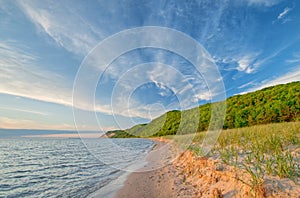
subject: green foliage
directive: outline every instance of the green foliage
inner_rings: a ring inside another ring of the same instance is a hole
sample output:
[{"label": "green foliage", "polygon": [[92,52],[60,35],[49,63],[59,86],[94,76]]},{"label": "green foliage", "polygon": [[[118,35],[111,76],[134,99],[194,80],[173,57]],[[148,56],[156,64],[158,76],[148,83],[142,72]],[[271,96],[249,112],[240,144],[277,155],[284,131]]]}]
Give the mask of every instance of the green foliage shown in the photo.
[{"label": "green foliage", "polygon": [[299,173],[299,167],[297,167],[297,165],[292,154],[288,151],[284,152],[276,152],[273,158],[270,159],[273,161],[274,161],[274,166],[273,173],[274,175],[278,175],[281,178],[290,178],[292,179],[297,177],[300,176]]},{"label": "green foliage", "polygon": [[243,95],[234,96],[227,99],[227,108],[225,121],[224,128],[236,128],[261,124],[284,122],[295,121],[300,121],[300,82],[294,82],[287,84],[274,86],[270,87],[254,92]]},{"label": "green foliage", "polygon": [[168,112],[167,113],[155,119],[151,122],[149,124],[143,125],[138,125],[126,130],[127,133],[137,136],[146,137],[162,136],[169,135],[175,135],[178,130],[181,118],[181,112],[177,110],[172,111]]},{"label": "green foliage", "polygon": [[258,195],[261,193],[260,192],[260,188],[261,189],[264,182],[264,169],[262,169],[262,167],[258,165],[256,165],[253,167],[251,167],[245,164],[243,164],[244,170],[250,175],[251,179],[250,178],[250,183],[248,183],[242,180],[240,180],[251,187],[251,189],[255,192],[254,197],[262,197]]},{"label": "green foliage", "polygon": [[[242,95],[238,95],[231,97],[226,100],[226,114],[223,127],[225,129],[239,128],[262,124],[273,123],[296,121],[300,121],[300,81],[291,83],[269,87],[258,91]],[[162,136],[178,134],[179,135],[205,131],[210,127],[213,128],[217,128],[222,122],[221,120],[217,122],[217,126],[210,126],[210,123],[212,108],[217,109],[222,107],[221,102],[211,104],[209,103],[192,109],[181,111],[176,110],[168,112],[147,124],[135,126],[129,129],[125,130],[128,134],[135,136],[146,137]],[[214,111],[216,114],[220,111]]]},{"label": "green foliage", "polygon": [[125,130],[113,130],[115,131],[110,131],[106,132],[106,136],[112,138],[137,138],[137,136],[135,136],[126,132]]},{"label": "green foliage", "polygon": [[165,121],[163,125],[153,136],[160,136],[171,135],[175,135],[177,132],[179,128],[181,117],[181,112],[177,110],[175,110],[173,111],[167,112],[165,117],[166,117]]}]

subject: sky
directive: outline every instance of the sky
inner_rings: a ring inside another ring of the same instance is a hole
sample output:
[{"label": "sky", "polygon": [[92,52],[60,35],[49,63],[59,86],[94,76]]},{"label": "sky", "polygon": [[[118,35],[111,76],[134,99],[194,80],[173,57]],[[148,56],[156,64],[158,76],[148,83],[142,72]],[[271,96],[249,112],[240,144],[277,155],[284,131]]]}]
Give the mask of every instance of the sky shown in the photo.
[{"label": "sky", "polygon": [[[0,128],[17,129],[98,130],[109,130],[130,127],[138,123],[145,123],[169,110],[178,109],[188,109],[214,100],[214,96],[220,94],[208,84],[213,81],[182,55],[166,49],[150,47],[142,47],[121,53],[106,67],[101,67],[100,62],[106,60],[112,53],[131,45],[137,38],[141,42],[152,40],[157,43],[167,43],[169,36],[154,32],[120,42],[115,49],[106,48],[102,52],[98,47],[106,40],[129,29],[144,27],[162,27],[180,32],[196,41],[201,47],[203,53],[200,57],[210,71],[214,66],[218,72],[215,81],[225,86],[223,95],[227,97],[250,92],[269,86],[300,80],[300,2],[296,0],[223,0],[174,1],[161,0],[145,1],[129,0],[49,1],[31,0],[23,1],[0,0]],[[174,46],[179,46],[188,52],[190,46],[171,40]],[[92,67],[82,74],[83,68],[93,63]],[[74,112],[80,112],[80,119],[74,119]],[[78,78],[84,79],[78,85]],[[90,84],[91,78],[95,87]]]}]

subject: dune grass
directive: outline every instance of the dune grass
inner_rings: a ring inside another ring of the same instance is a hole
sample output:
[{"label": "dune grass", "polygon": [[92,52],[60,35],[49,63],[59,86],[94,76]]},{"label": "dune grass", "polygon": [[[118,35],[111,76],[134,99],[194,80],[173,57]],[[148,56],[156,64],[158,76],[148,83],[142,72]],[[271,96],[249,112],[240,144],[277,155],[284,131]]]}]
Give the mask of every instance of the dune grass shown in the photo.
[{"label": "dune grass", "polygon": [[[250,176],[250,180],[245,181],[241,178],[236,178],[250,186],[257,193],[265,181],[266,176],[271,176],[281,178],[288,178],[295,181],[300,177],[300,161],[299,157],[300,139],[300,122],[290,122],[288,123],[281,123],[262,125],[236,129],[223,130],[212,150],[208,156],[212,156],[217,157],[224,164],[233,166],[243,171]],[[193,144],[188,148],[194,151],[198,155],[202,156],[201,148],[201,144],[206,134],[204,132],[196,134],[193,140]],[[298,149],[298,155],[295,153]]]}]

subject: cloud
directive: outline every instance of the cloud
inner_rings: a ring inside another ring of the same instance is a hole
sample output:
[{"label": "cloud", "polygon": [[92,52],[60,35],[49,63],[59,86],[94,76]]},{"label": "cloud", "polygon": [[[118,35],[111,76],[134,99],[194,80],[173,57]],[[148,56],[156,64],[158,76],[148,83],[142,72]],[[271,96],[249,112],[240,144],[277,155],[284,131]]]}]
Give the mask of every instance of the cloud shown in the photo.
[{"label": "cloud", "polygon": [[270,61],[272,61],[272,59],[279,55],[288,48],[292,45],[294,44],[295,40],[291,40],[290,42],[286,43],[286,44],[281,46],[277,49],[272,52],[268,55],[263,58],[257,59],[253,65],[253,69],[257,69],[263,66],[269,62]]},{"label": "cloud", "polygon": [[249,5],[262,6],[271,7],[278,4],[279,3],[283,1],[281,0],[245,0],[247,1]]},{"label": "cloud", "polygon": [[[175,93],[183,87],[181,81],[182,77],[178,71],[172,67],[157,63],[148,63],[139,65],[128,70],[124,75],[119,78],[117,83],[114,89],[114,94],[112,98],[113,105],[113,109],[124,112],[124,113],[130,111],[132,117],[136,117],[135,116],[139,117],[148,118],[150,109],[150,107],[152,111],[155,110],[152,106],[147,107],[147,101],[143,101],[138,97],[132,98],[131,94],[141,86],[145,85],[148,83],[152,83],[156,86],[159,91],[157,94],[163,98],[170,94],[168,90],[173,90]],[[161,97],[156,96],[158,100]],[[129,107],[125,104],[129,103]]]},{"label": "cloud", "polygon": [[71,94],[72,86],[67,81],[64,77],[55,73],[45,70],[43,70],[39,67],[35,65],[38,58],[34,55],[24,51],[21,46],[19,46],[14,43],[5,43],[1,42],[0,45],[0,77],[1,81],[0,86],[0,93],[8,94],[13,95],[44,101],[66,105],[72,105]]},{"label": "cloud", "polygon": [[265,83],[258,88],[261,89],[266,87],[273,86],[279,84],[285,84],[290,82],[299,81],[300,79],[300,67],[299,70],[298,70],[291,72],[288,73],[282,76]]},{"label": "cloud", "polygon": [[293,58],[289,59],[286,60],[286,63],[291,64],[300,62],[300,52],[296,53],[293,54]]},{"label": "cloud", "polygon": [[23,112],[31,114],[35,114],[39,115],[44,116],[48,115],[48,113],[37,111],[27,109],[13,108],[0,107],[0,109],[6,110],[19,112]]},{"label": "cloud", "polygon": [[250,92],[251,92],[262,89],[266,87],[272,86],[280,84],[285,84],[290,82],[299,81],[300,81],[300,66],[298,66],[295,70],[287,73],[283,75],[276,78],[270,79],[264,81],[260,84],[253,88],[251,88],[243,92],[239,94],[244,94]]},{"label": "cloud", "polygon": [[292,11],[294,9],[292,8],[287,7],[285,8],[284,9],[277,17],[276,20],[275,20],[271,23],[275,24],[277,22],[281,22],[281,24],[284,24],[290,21],[292,21],[292,19],[288,17],[287,18],[288,13]]},{"label": "cloud", "polygon": [[72,10],[70,6],[64,5],[64,3],[57,4],[49,2],[33,1],[18,1],[19,6],[25,14],[32,22],[37,28],[41,32],[45,33],[54,40],[57,45],[62,47],[71,52],[80,55],[85,55],[98,43],[100,39],[103,35],[101,31],[96,27],[92,25],[89,21],[85,19],[77,13],[79,11],[74,8]]},{"label": "cloud", "polygon": [[[35,64],[39,58],[32,54],[23,50],[24,46],[20,46],[13,42],[9,43],[0,42],[0,77],[1,81],[0,86],[0,93],[24,97],[36,100],[58,104],[73,107],[72,94],[72,84],[73,82],[60,75],[41,68]],[[83,110],[94,111],[93,106],[86,104],[84,97],[75,107]],[[111,109],[109,105],[100,105],[95,107],[96,111],[102,112],[107,114],[111,113]]]},{"label": "cloud", "polygon": [[[258,65],[256,64],[261,53],[259,52],[245,52],[241,54],[237,54],[233,56],[228,56],[224,58],[216,58],[216,61],[223,70],[228,71],[235,70],[239,71],[238,76],[242,76],[240,75],[245,73],[248,74],[250,74],[256,72],[256,71],[260,65]],[[235,76],[232,78],[236,78],[236,74]]]},{"label": "cloud", "polygon": [[[38,63],[40,58],[30,53],[30,49],[14,42],[0,42],[0,77],[1,81],[0,86],[0,93],[10,95],[24,97],[29,99],[71,107],[73,106],[72,95],[72,80],[42,68],[36,64]],[[56,129],[75,130],[75,127],[71,123],[55,124],[47,124],[47,121],[43,123],[37,120],[32,120],[24,118],[18,118],[18,119],[6,117],[2,117],[0,121],[0,126],[3,128],[17,128],[40,129]],[[32,102],[30,106],[8,107],[4,105],[9,105],[4,103],[0,109],[12,111],[17,115],[21,112],[28,114],[34,114],[40,116],[49,116],[49,123],[51,121],[51,117],[49,113],[35,110]],[[94,108],[87,105],[85,100],[81,100],[79,105],[74,107],[87,111],[93,112]],[[79,123],[76,127],[83,130],[100,130],[95,125],[86,125]],[[109,106],[97,106],[95,111],[111,113]],[[68,119],[71,114],[66,114],[61,116]],[[37,117],[35,116],[28,116],[31,118]],[[32,107],[32,109],[28,109],[28,107]],[[48,117],[44,117],[45,120]]]},{"label": "cloud", "polygon": [[5,117],[0,117],[0,128],[5,129],[38,129],[53,130],[57,129],[68,130],[73,130],[75,129],[74,125],[64,124],[54,124],[52,125],[48,124],[40,123],[36,121],[27,119],[17,119]]},{"label": "cloud", "polygon": [[[52,72],[42,69],[35,64],[39,58],[34,55],[21,49],[24,46],[19,46],[14,43],[2,43],[0,45],[0,77],[1,81],[0,86],[0,93],[24,97],[36,100],[69,106],[73,107],[72,92],[72,81]],[[77,101],[75,108],[87,111],[95,111],[110,115],[112,114],[110,99],[106,104],[99,100],[94,107],[94,105],[87,102],[84,92],[83,94],[82,92]],[[119,115],[128,116],[128,112],[123,106],[128,103],[125,99],[119,102],[121,108],[113,113],[115,113]],[[134,108],[138,110],[131,110],[133,116],[148,118],[148,112],[147,114],[139,112],[139,108]],[[16,111],[21,111],[31,113],[42,113],[24,109],[13,109]],[[135,102],[135,107],[141,107],[143,104]],[[138,73],[134,75],[140,75]]]},{"label": "cloud", "polygon": [[[28,119],[24,119],[16,118],[18,119],[6,117],[0,117],[0,129],[30,129],[49,130],[58,130],[56,129],[63,130],[67,130],[76,131],[77,129],[81,131],[99,131],[99,127],[98,126],[84,125],[77,125],[76,128],[74,124],[60,123],[62,124],[51,124],[41,123],[37,121]],[[105,131],[111,130],[115,130],[117,128],[115,127],[104,127],[106,128],[101,128]]]},{"label": "cloud", "polygon": [[238,89],[242,89],[250,86],[253,86],[255,82],[253,81],[251,81],[249,82],[239,86]]},{"label": "cloud", "polygon": [[247,55],[242,57],[237,60],[238,65],[237,69],[238,71],[242,71],[248,74],[253,73],[255,71],[255,67],[254,69],[253,64],[256,60],[259,54],[260,53],[253,53],[255,54]]},{"label": "cloud", "polygon": [[287,7],[285,8],[284,9],[278,16],[277,19],[279,19],[279,20],[285,17],[292,9],[292,8]]},{"label": "cloud", "polygon": [[[1,80],[0,89],[0,93],[24,97],[36,100],[69,106],[73,106],[72,95],[72,82],[68,79],[56,74],[36,66],[36,62],[40,58],[21,49],[24,46],[18,46],[14,43],[2,43],[0,45],[0,76]],[[133,88],[139,80],[142,81],[146,79],[149,82],[153,82],[158,86],[160,90],[159,94],[163,97],[169,96],[169,88],[173,88],[175,92],[182,90],[181,95],[186,94],[187,88],[184,88],[188,82],[178,83],[180,78],[176,73],[175,70],[167,70],[163,67],[157,67],[150,69],[138,70],[125,78],[125,83],[121,84],[121,89],[120,93],[122,93]],[[86,97],[85,93],[81,93],[76,100],[77,102],[74,107],[82,110],[99,112],[110,115],[115,114],[124,116],[128,116],[128,110],[126,105],[128,102],[126,98],[122,94],[117,97],[113,98],[117,105],[114,112],[112,110],[110,100],[102,100],[102,97],[97,99],[96,105],[88,103]],[[138,98],[130,100],[132,109],[130,109],[131,116],[134,117],[149,118],[149,109],[141,99]],[[12,110],[38,114],[42,113],[24,109],[14,109]],[[151,107],[153,112],[156,110]],[[108,76],[112,73],[108,72]],[[161,84],[161,82],[165,82],[165,84]]]},{"label": "cloud", "polygon": [[[265,67],[268,62],[272,61],[275,57],[279,55],[289,47],[296,41],[292,40],[279,48],[268,54],[264,56],[262,52],[253,52],[249,53],[246,55],[237,55],[233,58],[229,58],[221,60],[219,61],[224,61],[224,63],[236,62],[237,63],[237,67],[230,68],[230,70],[235,69],[241,72],[246,72],[244,73],[251,74],[257,72],[260,68]],[[241,73],[236,75],[241,76]],[[292,60],[296,61],[296,58]],[[235,75],[234,78],[236,77]]]},{"label": "cloud", "polygon": [[208,101],[212,99],[212,93],[208,91],[207,91],[200,93],[196,94],[193,98],[194,102],[198,102],[198,100],[204,100]]},{"label": "cloud", "polygon": [[[184,75],[181,69],[172,66],[154,62],[150,62],[135,66],[129,69],[123,74],[118,77],[118,81],[115,83],[111,99],[113,111],[123,115],[129,115],[132,117],[138,117],[150,119],[152,114],[159,115],[174,108],[174,105],[169,105],[171,102],[169,97],[174,98],[175,96],[178,100],[177,108],[186,109],[198,105],[198,100],[206,100],[211,99],[211,96],[204,93],[207,89],[204,80],[200,77],[196,75]],[[134,95],[133,93],[142,87],[146,88],[145,92],[141,92],[146,96]],[[154,87],[147,88],[147,84],[152,83],[156,88],[156,93],[151,92]],[[110,107],[108,103],[98,104],[96,105],[100,107],[106,106]],[[100,86],[99,90],[102,94],[105,87]],[[154,105],[151,103],[164,105],[164,110],[158,105]],[[99,102],[104,100],[98,99]],[[149,112],[153,112],[150,115]]]},{"label": "cloud", "polygon": [[[158,95],[165,97],[169,95],[170,89],[177,96],[181,98],[181,108],[184,109],[197,105],[199,100],[211,98],[203,92],[203,87],[206,92],[206,80],[215,84],[216,78],[213,62],[207,52],[201,52],[202,57],[198,56],[197,60],[202,60],[201,65],[197,65],[200,73],[205,74],[204,79],[187,60],[169,51],[165,50],[143,49],[135,50],[122,56],[116,58],[115,56],[125,52],[121,50],[129,46],[134,48],[146,45],[157,46],[164,43],[166,49],[174,47],[178,49],[177,53],[182,50],[186,56],[193,56],[196,50],[182,41],[175,42],[167,42],[172,39],[172,33],[166,41],[164,34],[160,31],[154,32],[147,32],[144,34],[129,34],[132,38],[127,41],[120,40],[116,41],[112,44],[105,44],[112,49],[104,50],[96,47],[83,64],[83,69],[78,80],[80,83],[85,82],[92,84],[98,78],[90,75],[94,73],[106,73],[100,77],[105,80],[98,84],[99,93],[96,107],[107,112],[107,114],[112,114],[111,105],[110,90],[114,89],[115,95],[112,96],[113,108],[115,112],[121,115],[129,115],[133,117],[149,118],[149,110],[146,105],[149,99],[153,97],[149,95],[149,98],[141,98],[129,99],[131,93],[144,83],[153,82],[159,90]],[[94,90],[87,90],[89,86],[82,86],[82,90],[87,92],[83,97],[87,96],[86,100],[88,101]],[[106,68],[107,62],[111,59],[107,57],[115,58],[114,62]],[[194,100],[191,99],[193,94],[197,95]],[[130,108],[127,106],[130,101]],[[145,62],[150,64],[143,65]],[[191,84],[190,88],[186,85]],[[92,104],[92,100],[91,102],[86,105]],[[211,96],[216,96],[216,93]],[[210,90],[214,92],[217,90]]]},{"label": "cloud", "polygon": [[[31,1],[18,1],[19,6],[29,20],[33,23],[40,34],[49,37],[58,46],[78,55],[85,55],[101,39],[108,35],[104,32],[113,32],[119,29],[115,27],[133,27],[129,25],[122,26],[122,18],[127,19],[126,12],[132,10],[121,6],[121,10],[116,6],[113,17],[116,16],[118,20],[107,20],[106,26],[101,26],[98,20],[109,19],[110,12],[98,15],[97,20],[93,20],[84,17],[88,16],[82,13],[77,9],[81,6],[67,6],[62,1],[60,5],[51,2]],[[1,60],[0,77],[5,82],[0,84],[0,92],[4,93],[68,106],[72,106],[72,83],[70,79],[50,71],[38,64],[39,58],[13,45],[4,44],[4,49],[0,52]],[[168,87],[171,87],[175,93],[183,98],[183,107],[186,108],[198,104],[189,97],[191,89],[186,84],[191,83],[197,86],[193,87],[196,94],[196,100],[209,99],[208,94],[203,91],[204,83],[199,82],[199,76],[191,76],[185,75],[192,80],[186,81],[180,81],[178,75],[171,73],[167,73],[159,68],[155,68],[147,73],[140,72],[135,74],[134,78],[145,78],[154,83],[160,88],[160,93],[161,97],[165,97],[170,93],[167,93]],[[85,93],[83,91],[78,97],[76,108],[89,111],[95,111],[107,114],[112,114],[109,98],[105,92],[101,93],[103,97],[96,98],[96,107],[91,103],[87,102]],[[145,61],[144,57],[131,57],[123,59],[123,63],[115,67],[110,67],[108,80],[115,80],[129,68],[123,65],[134,63],[140,63]],[[133,116],[144,117],[149,117],[149,108],[154,111],[153,107],[145,105],[141,99],[137,99],[131,101],[131,106],[136,107],[131,110]],[[118,100],[118,109],[114,112],[120,115],[128,116],[128,110],[124,108],[128,101],[120,96],[115,100]],[[217,29],[225,4],[218,11],[217,15],[212,25],[213,29]],[[154,59],[172,64],[176,62],[176,59],[169,59],[159,53]],[[165,42],[166,38],[165,35],[152,35],[144,35],[156,41]],[[173,26],[173,11],[169,9],[169,17],[167,23]],[[136,21],[144,21],[138,25],[143,25],[147,14],[140,14],[141,19]],[[133,86],[124,83],[122,87],[125,91]],[[91,75],[97,78],[96,73],[90,73],[85,76],[87,80]],[[206,30],[210,30],[211,27],[207,21],[203,20],[207,25]],[[211,10],[209,12],[211,16],[215,16],[215,12]],[[193,18],[194,23],[198,23],[198,17]],[[184,73],[186,68],[178,63]],[[177,16],[182,17],[190,16],[190,12],[186,12],[185,16]],[[189,49],[189,46],[182,46],[183,49]],[[202,69],[210,70],[209,66]],[[161,81],[168,82],[164,84],[160,84]],[[173,45],[180,45],[180,41]],[[144,8],[142,6],[134,11]],[[120,45],[126,45],[126,43],[120,43]],[[126,10],[119,13],[123,8]],[[152,20],[150,24],[155,24]],[[85,87],[86,83],[81,86]],[[202,10],[206,10],[207,6]],[[194,28],[193,24],[190,28]]]}]

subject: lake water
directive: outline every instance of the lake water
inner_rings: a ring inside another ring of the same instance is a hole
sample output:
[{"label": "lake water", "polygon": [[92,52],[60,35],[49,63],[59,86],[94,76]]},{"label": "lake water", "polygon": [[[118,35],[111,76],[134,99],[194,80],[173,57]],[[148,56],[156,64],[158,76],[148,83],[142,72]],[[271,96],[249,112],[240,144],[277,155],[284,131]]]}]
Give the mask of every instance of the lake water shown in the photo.
[{"label": "lake water", "polygon": [[[134,165],[145,163],[145,157],[154,145],[153,141],[140,139],[84,139],[84,142],[80,139],[31,138],[11,137],[1,138],[1,130],[0,132],[0,197],[86,197],[91,194],[104,188],[109,188],[112,192],[117,190],[113,184],[118,178],[122,178],[126,174],[126,170]],[[116,145],[123,149],[116,150],[116,147],[111,145]],[[84,144],[88,145],[88,150]]]}]

